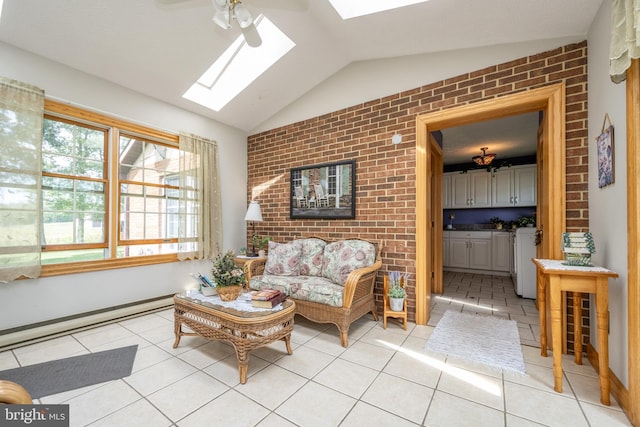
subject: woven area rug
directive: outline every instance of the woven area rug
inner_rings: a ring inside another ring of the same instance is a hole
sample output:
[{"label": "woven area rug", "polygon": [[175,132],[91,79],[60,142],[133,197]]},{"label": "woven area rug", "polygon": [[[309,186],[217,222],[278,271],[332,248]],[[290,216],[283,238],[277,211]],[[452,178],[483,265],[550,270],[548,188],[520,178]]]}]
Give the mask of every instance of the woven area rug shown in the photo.
[{"label": "woven area rug", "polygon": [[446,355],[463,360],[482,364],[497,368],[525,374],[525,368],[517,325],[516,321],[504,319],[492,316],[485,316],[462,313],[451,311],[446,311],[429,338],[425,346],[425,350]]},{"label": "woven area rug", "polygon": [[137,345],[125,347],[41,363],[8,370],[0,371],[0,379],[14,382],[24,387],[34,399],[104,382],[122,378],[131,375],[133,364],[137,350]]}]

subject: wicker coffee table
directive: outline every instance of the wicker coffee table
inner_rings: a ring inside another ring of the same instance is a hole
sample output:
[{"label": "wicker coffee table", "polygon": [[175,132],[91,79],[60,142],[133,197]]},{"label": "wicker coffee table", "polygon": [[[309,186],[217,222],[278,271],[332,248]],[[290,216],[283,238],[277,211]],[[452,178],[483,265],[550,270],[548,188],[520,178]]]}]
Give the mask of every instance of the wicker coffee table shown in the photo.
[{"label": "wicker coffee table", "polygon": [[[283,301],[283,309],[279,311],[264,311],[256,312],[240,311],[191,298],[185,294],[174,295],[174,332],[176,337],[173,348],[178,348],[181,336],[201,336],[208,339],[229,342],[235,349],[239,367],[240,383],[245,385],[247,377],[249,354],[252,350],[266,345],[277,340],[284,340],[288,354],[292,354],[290,338],[294,323],[295,303],[290,300]],[[195,332],[182,332],[182,324],[186,325]]]}]

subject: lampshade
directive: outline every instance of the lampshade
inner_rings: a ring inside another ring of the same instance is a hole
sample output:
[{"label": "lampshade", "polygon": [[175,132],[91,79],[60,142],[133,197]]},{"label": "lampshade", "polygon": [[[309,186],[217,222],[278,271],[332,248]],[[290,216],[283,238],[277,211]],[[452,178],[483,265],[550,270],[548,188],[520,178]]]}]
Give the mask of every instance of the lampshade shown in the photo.
[{"label": "lampshade", "polygon": [[264,221],[263,220],[263,219],[260,207],[259,202],[255,201],[251,201],[246,213],[245,217],[245,221],[260,222]]},{"label": "lampshade", "polygon": [[476,156],[472,157],[472,160],[477,164],[482,166],[486,166],[490,164],[496,156],[496,154],[487,154],[486,151],[489,147],[482,147],[481,150],[483,154],[481,155]]}]

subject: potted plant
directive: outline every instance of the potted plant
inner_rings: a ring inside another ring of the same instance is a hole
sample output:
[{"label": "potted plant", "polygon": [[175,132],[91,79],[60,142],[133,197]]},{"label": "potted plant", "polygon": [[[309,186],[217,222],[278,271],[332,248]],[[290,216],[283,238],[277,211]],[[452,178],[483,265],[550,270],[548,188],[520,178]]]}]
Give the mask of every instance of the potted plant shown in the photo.
[{"label": "potted plant", "polygon": [[498,228],[498,230],[502,229],[504,222],[502,219],[496,216],[497,217],[494,217],[490,218],[490,223],[494,224],[497,230]]},{"label": "potted plant", "polygon": [[252,238],[252,243],[253,247],[258,249],[258,256],[262,258],[266,257],[266,253],[265,251],[267,247],[268,243],[271,239],[271,237],[269,236],[262,237],[255,235]]},{"label": "potted plant", "polygon": [[217,293],[223,301],[228,301],[235,300],[241,292],[243,286],[246,282],[246,277],[243,269],[237,266],[234,259],[234,252],[229,250],[225,253],[219,255],[214,259],[211,272],[213,280],[215,284]]},{"label": "potted plant", "polygon": [[388,276],[389,284],[390,285],[388,290],[389,304],[392,311],[404,311],[404,300],[406,296],[406,291],[404,287],[407,281],[408,277],[408,273],[404,275],[399,272],[389,272]]},{"label": "potted plant", "polygon": [[534,227],[536,223],[535,213],[530,216],[531,217],[525,216],[521,217],[518,221],[519,225],[522,227]]}]

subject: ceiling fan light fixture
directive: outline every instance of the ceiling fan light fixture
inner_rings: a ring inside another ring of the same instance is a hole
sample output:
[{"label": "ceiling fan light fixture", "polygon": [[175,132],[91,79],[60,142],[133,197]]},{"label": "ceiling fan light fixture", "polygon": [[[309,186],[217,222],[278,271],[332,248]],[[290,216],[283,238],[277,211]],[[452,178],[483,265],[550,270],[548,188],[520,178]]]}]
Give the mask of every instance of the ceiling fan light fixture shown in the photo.
[{"label": "ceiling fan light fixture", "polygon": [[489,147],[482,147],[481,150],[483,154],[481,155],[476,156],[472,157],[472,160],[478,165],[483,166],[487,166],[493,161],[496,156],[497,155],[492,153],[488,154],[487,155],[486,151]]},{"label": "ceiling fan light fixture", "polygon": [[236,20],[241,28],[245,29],[249,27],[253,24],[253,17],[247,8],[242,4],[240,0],[213,0],[213,4],[216,11],[213,17],[213,21],[219,26],[224,29],[228,29],[231,28],[231,24],[232,18]]},{"label": "ceiling fan light fixture", "polygon": [[215,24],[216,24],[225,30],[230,28],[231,27],[230,22],[230,18],[229,11],[227,10],[218,10],[214,15],[212,19]]},{"label": "ceiling fan light fixture", "polygon": [[247,8],[240,3],[236,3],[233,8],[234,17],[238,22],[241,28],[246,28],[250,26],[253,22],[253,18]]}]

